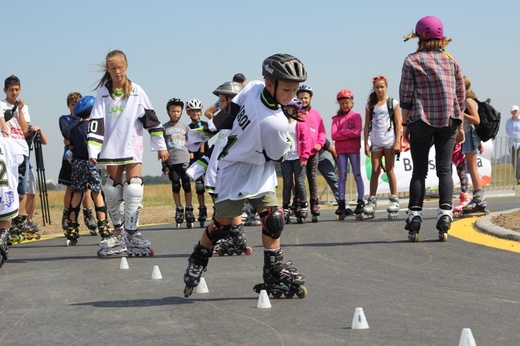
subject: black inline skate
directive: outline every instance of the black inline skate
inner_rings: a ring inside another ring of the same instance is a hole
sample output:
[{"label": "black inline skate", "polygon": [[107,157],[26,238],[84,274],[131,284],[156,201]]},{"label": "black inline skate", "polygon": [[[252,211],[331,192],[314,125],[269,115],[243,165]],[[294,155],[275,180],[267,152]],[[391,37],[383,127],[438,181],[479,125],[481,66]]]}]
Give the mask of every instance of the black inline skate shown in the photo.
[{"label": "black inline skate", "polygon": [[98,234],[96,232],[97,228],[97,224],[96,221],[94,217],[92,208],[83,208],[84,223],[87,227],[89,230],[90,234],[94,236]]},{"label": "black inline skate", "polygon": [[407,217],[404,229],[409,231],[408,238],[410,242],[419,242],[419,233],[423,219],[422,210],[413,210],[407,209]]},{"label": "black inline skate", "polygon": [[240,255],[243,253],[246,255],[250,255],[253,251],[251,247],[247,246],[247,242],[246,235],[244,230],[244,226],[245,225],[241,224],[237,226],[232,226],[230,233],[227,237],[218,241],[215,245],[213,252],[220,256],[227,255]]},{"label": "black inline skate", "polygon": [[206,220],[207,218],[207,208],[205,205],[201,205],[200,207],[199,205],[199,213],[198,220],[200,223],[200,227],[203,228]]},{"label": "black inline skate", "polygon": [[283,207],[285,223],[288,224],[290,223],[291,216],[295,215],[294,214],[294,212],[293,208],[289,206],[289,203],[283,203]]},{"label": "black inline skate", "polygon": [[336,220],[340,221],[344,220],[347,215],[346,206],[346,201],[344,200],[338,200],[338,207],[336,211],[335,210]]},{"label": "black inline skate", "polygon": [[185,209],[185,214],[186,226],[189,230],[190,229],[194,228],[194,224],[195,220],[194,210],[192,205],[187,205]]},{"label": "black inline skate", "polygon": [[490,213],[487,209],[487,202],[483,190],[478,190],[473,192],[473,197],[467,205],[462,208],[462,216],[481,215],[486,215]]},{"label": "black inline skate", "polygon": [[100,235],[102,240],[108,238],[111,234],[109,227],[109,223],[107,219],[103,220],[101,220],[97,222],[97,224],[99,235]]},{"label": "black inline skate", "polygon": [[26,220],[23,224],[21,228],[24,239],[31,240],[33,239],[38,240],[42,237],[39,233],[39,225],[32,220]]},{"label": "black inline skate", "polygon": [[283,255],[281,250],[276,250],[272,251],[264,251],[263,283],[255,285],[253,289],[256,293],[260,293],[262,290],[266,290],[267,294],[271,294],[275,298],[279,298],[283,295],[287,298],[292,298],[295,294],[299,298],[305,298],[307,295],[307,289],[303,286],[304,282],[304,276],[297,272],[296,268],[292,267],[292,262],[290,261],[283,263]]},{"label": "black inline skate", "polygon": [[448,231],[451,227],[451,224],[453,220],[452,206],[451,205],[447,205],[447,211],[446,209],[438,208],[437,213],[438,218],[437,222],[436,227],[439,232],[439,240],[445,243],[448,239]]},{"label": "black inline skate", "polygon": [[12,219],[12,222],[9,231],[10,236],[9,238],[10,246],[14,243],[19,243],[24,242],[25,238],[22,232],[26,215],[19,215]]},{"label": "black inline skate", "polygon": [[70,212],[67,208],[63,210],[62,217],[62,221],[61,223],[63,234],[66,235],[66,231],[68,227],[69,222],[69,218]]},{"label": "black inline skate", "polygon": [[180,229],[183,221],[184,221],[184,207],[181,205],[180,205],[176,207],[176,212],[174,218],[176,223],[177,229]]},{"label": "black inline skate", "polygon": [[9,251],[8,250],[9,237],[9,233],[7,229],[3,228],[1,229],[0,230],[0,268],[2,267],[4,263],[8,258]]},{"label": "black inline skate", "polygon": [[294,213],[298,223],[301,224],[305,223],[308,215],[308,210],[307,206],[308,206],[306,201],[300,202],[298,199],[297,201]]},{"label": "black inline skate", "polygon": [[203,272],[205,271],[209,261],[213,254],[213,249],[209,249],[202,246],[201,247],[200,243],[195,246],[194,250],[189,259],[189,263],[184,275],[184,280],[185,284],[184,293],[185,299],[192,295],[193,290],[199,283]]},{"label": "black inline skate", "polygon": [[367,218],[365,212],[365,207],[366,205],[364,200],[361,199],[357,201],[357,204],[355,209],[354,212],[356,220],[364,220]]},{"label": "black inline skate", "polygon": [[69,224],[66,233],[66,246],[75,246],[77,243],[80,236],[79,231],[79,225],[77,222],[73,222],[69,220]]},{"label": "black inline skate", "polygon": [[320,214],[319,207],[319,201],[317,197],[314,197],[310,199],[311,208],[312,222],[318,222]]}]

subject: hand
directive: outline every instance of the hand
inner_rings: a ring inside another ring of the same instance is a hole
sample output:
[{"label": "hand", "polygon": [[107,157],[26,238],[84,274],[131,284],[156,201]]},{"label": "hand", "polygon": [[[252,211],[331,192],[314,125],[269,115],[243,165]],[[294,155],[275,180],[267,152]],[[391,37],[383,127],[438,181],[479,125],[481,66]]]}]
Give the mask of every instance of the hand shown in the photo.
[{"label": "hand", "polygon": [[158,159],[163,163],[167,161],[169,155],[167,150],[159,150],[158,153]]},{"label": "hand", "polygon": [[459,128],[457,132],[455,140],[457,144],[461,144],[465,142],[465,134],[463,128]]},{"label": "hand", "polygon": [[369,144],[365,142],[365,155],[368,157],[370,157],[370,148]]},{"label": "hand", "polygon": [[23,106],[24,108],[25,103],[23,99],[21,98],[19,99],[18,100],[18,109],[21,110],[22,110]]},{"label": "hand", "polygon": [[91,158],[89,159],[91,163],[96,164],[97,164],[97,160],[95,158]]},{"label": "hand", "polygon": [[406,141],[410,142],[410,131],[408,125],[407,127],[403,127],[403,137]]},{"label": "hand", "polygon": [[317,144],[312,148],[316,151],[319,152],[321,149],[321,145]]}]

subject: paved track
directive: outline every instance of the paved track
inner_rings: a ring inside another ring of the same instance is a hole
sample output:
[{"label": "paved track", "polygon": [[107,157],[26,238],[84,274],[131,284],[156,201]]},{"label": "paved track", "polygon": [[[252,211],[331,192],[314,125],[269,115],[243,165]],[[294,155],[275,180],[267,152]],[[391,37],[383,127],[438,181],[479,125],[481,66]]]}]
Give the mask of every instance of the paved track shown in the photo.
[{"label": "paved track", "polygon": [[[156,256],[148,258],[128,258],[129,270],[119,270],[120,258],[96,259],[98,237],[83,235],[76,247],[65,247],[64,237],[41,241],[24,243],[11,247],[10,258],[0,271],[0,345],[129,345],[338,345],[458,345],[463,328],[470,328],[478,345],[519,345],[518,320],[520,284],[517,253],[469,242],[459,239],[470,226],[463,226],[462,233],[455,222],[449,241],[443,244],[437,240],[435,204],[427,203],[420,243],[408,243],[402,212],[400,220],[388,221],[385,213],[378,213],[375,220],[361,222],[349,217],[343,222],[334,221],[333,210],[325,210],[319,223],[289,224],[283,232],[284,254],[306,277],[307,299],[271,299],[272,309],[256,309],[258,296],[251,288],[260,281],[263,261],[259,227],[247,227],[248,240],[254,251],[251,256],[213,257],[204,276],[209,289],[208,294],[196,294],[184,300],[182,278],[192,246],[203,230],[173,229],[171,224],[143,228],[146,237],[152,241]],[[350,329],[355,307],[363,307],[370,328],[365,330]],[[518,198],[489,198],[491,210],[507,210],[518,206]],[[159,265],[163,280],[151,280],[154,265]],[[518,242],[501,240],[513,248]]]}]

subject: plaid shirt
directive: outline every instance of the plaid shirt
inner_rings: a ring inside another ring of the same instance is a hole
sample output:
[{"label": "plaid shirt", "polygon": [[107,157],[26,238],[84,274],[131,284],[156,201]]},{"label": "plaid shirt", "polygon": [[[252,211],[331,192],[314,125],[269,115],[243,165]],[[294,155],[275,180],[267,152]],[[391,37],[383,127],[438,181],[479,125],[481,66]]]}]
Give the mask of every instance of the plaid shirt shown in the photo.
[{"label": "plaid shirt", "polygon": [[440,128],[450,126],[450,118],[462,119],[462,112],[465,108],[465,89],[463,76],[457,61],[448,56],[444,51],[421,51],[410,54],[405,60],[403,66],[399,92],[401,108],[409,110],[407,121],[414,122],[421,120],[433,127]]}]

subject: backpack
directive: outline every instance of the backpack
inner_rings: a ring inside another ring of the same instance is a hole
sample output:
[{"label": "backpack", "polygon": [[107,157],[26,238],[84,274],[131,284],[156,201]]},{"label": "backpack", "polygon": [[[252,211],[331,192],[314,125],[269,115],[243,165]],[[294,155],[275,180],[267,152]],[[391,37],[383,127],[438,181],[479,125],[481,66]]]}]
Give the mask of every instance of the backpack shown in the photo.
[{"label": "backpack", "polygon": [[478,112],[480,120],[480,124],[475,126],[477,134],[482,142],[486,142],[491,139],[495,139],[500,127],[501,113],[497,111],[494,107],[490,105],[490,102],[483,102],[475,98],[474,99],[478,106]]}]

